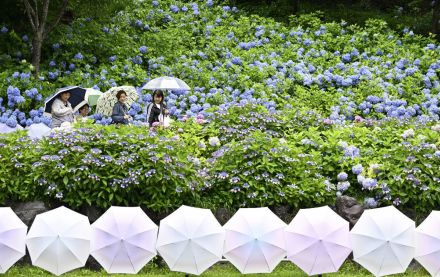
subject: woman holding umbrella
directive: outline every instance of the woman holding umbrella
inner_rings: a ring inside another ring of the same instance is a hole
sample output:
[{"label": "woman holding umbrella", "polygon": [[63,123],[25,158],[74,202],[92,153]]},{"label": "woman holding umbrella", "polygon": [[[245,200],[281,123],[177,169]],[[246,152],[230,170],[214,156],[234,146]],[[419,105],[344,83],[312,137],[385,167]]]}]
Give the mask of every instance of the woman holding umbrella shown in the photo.
[{"label": "woman holding umbrella", "polygon": [[56,98],[52,104],[51,108],[52,120],[52,126],[53,128],[60,127],[62,123],[66,122],[73,123],[74,119],[72,106],[70,102],[68,101],[71,95],[69,91],[64,91],[66,92],[63,92]]},{"label": "woman holding umbrella", "polygon": [[128,124],[128,122],[131,118],[132,117],[128,115],[128,109],[126,104],[125,103],[127,97],[127,93],[123,90],[121,90],[117,92],[116,97],[118,101],[113,107],[112,115],[111,116],[114,123],[119,124]]},{"label": "woman holding umbrella", "polygon": [[155,90],[153,94],[153,102],[148,105],[147,108],[147,120],[151,128],[154,122],[161,122],[161,118],[160,117],[164,118],[169,113],[164,103],[163,104],[164,99],[164,95],[162,91],[158,90]]}]

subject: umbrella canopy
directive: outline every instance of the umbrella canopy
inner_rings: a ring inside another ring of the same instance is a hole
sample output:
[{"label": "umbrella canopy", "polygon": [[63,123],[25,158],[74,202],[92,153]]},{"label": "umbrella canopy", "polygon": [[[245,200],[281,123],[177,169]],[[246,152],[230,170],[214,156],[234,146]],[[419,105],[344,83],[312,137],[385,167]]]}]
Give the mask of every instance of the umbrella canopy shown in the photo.
[{"label": "umbrella canopy", "polygon": [[27,227],[9,207],[1,207],[0,210],[0,273],[4,273],[16,262],[25,255],[25,243],[26,237]]},{"label": "umbrella canopy", "polygon": [[132,103],[136,102],[139,96],[134,86],[121,86],[119,87],[114,87],[104,93],[98,98],[97,103],[96,112],[105,116],[111,116],[113,107],[117,102],[116,95],[118,91],[123,90],[127,93],[127,98],[125,102],[129,108]]},{"label": "umbrella canopy", "polygon": [[327,206],[308,209],[301,209],[285,230],[287,258],[294,263],[310,276],[338,271],[340,267],[351,252],[351,248],[349,238],[349,223],[337,214]]},{"label": "umbrella canopy", "polygon": [[83,101],[84,101],[85,97],[86,89],[76,86],[68,86],[70,87],[65,87],[57,90],[54,95],[50,96],[45,102],[44,110],[45,114],[46,115],[51,116],[51,111],[52,105],[55,100],[61,93],[66,92],[70,92],[71,96],[68,100],[71,104],[73,109],[73,107],[75,107]]},{"label": "umbrella canopy", "polygon": [[96,90],[92,88],[87,88],[86,90],[86,94],[85,98],[90,106],[94,106],[97,105],[97,101],[99,97],[103,94],[101,91]]},{"label": "umbrella canopy", "polygon": [[388,207],[366,210],[351,231],[350,236],[352,245],[354,260],[376,276],[382,276],[392,274],[403,273],[406,269],[414,257],[415,245],[415,223],[399,211],[393,206]]},{"label": "umbrella canopy", "polygon": [[229,261],[242,273],[270,273],[286,255],[285,246],[284,229],[287,225],[266,207],[263,208],[241,208],[236,213],[224,226],[225,232],[224,257]]},{"label": "umbrella canopy", "polygon": [[158,227],[151,220],[142,210],[140,207],[111,207],[97,220],[92,225],[91,255],[99,262],[108,273],[128,273],[135,274],[156,255],[156,244]]},{"label": "umbrella canopy", "polygon": [[23,130],[23,127],[21,125],[17,124],[16,127],[10,127],[4,123],[0,123],[0,134],[4,134],[13,132],[19,130]]},{"label": "umbrella canopy", "polygon": [[430,215],[417,227],[415,236],[416,244],[415,255],[415,259],[433,276],[440,276],[440,211],[432,211]]},{"label": "umbrella canopy", "polygon": [[156,248],[172,271],[178,271],[198,275],[220,260],[222,256],[224,237],[224,231],[210,210],[185,206],[181,207],[165,218],[161,220]]},{"label": "umbrella canopy", "polygon": [[164,90],[168,89],[173,90],[190,90],[190,88],[183,80],[173,77],[163,76],[165,77],[154,78],[156,79],[151,80],[146,84],[142,87],[142,89],[153,90],[159,89],[160,90]]},{"label": "umbrella canopy", "polygon": [[84,96],[84,100],[74,106],[72,104],[73,110],[73,112],[77,112],[80,108],[87,104],[90,106],[95,106],[97,105],[97,101],[98,99],[103,93],[99,91],[92,88],[87,88]]},{"label": "umbrella canopy", "polygon": [[27,236],[27,245],[33,265],[40,267],[56,275],[60,275],[68,271],[84,266],[89,255],[90,251],[90,245],[91,229],[89,221],[87,217],[64,207],[59,208],[37,215],[31,227]]},{"label": "umbrella canopy", "polygon": [[27,130],[28,136],[31,138],[41,139],[42,138],[49,135],[52,129],[43,123],[35,123],[33,124],[32,124],[26,128]]}]

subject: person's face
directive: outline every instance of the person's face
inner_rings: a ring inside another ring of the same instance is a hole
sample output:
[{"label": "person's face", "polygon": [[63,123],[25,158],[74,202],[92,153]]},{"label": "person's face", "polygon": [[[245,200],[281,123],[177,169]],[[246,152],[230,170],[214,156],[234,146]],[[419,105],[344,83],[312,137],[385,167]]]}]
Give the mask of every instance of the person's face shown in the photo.
[{"label": "person's face", "polygon": [[125,103],[127,97],[126,94],[121,94],[121,95],[119,99],[120,102]]},{"label": "person's face", "polygon": [[87,106],[86,106],[81,109],[80,110],[80,115],[84,117],[88,115],[89,111],[89,107]]},{"label": "person's face", "polygon": [[156,94],[155,96],[154,94],[154,101],[156,104],[160,104],[162,100],[162,96],[160,96]]},{"label": "person's face", "polygon": [[61,94],[61,99],[63,102],[67,102],[71,95],[69,92],[66,92]]}]

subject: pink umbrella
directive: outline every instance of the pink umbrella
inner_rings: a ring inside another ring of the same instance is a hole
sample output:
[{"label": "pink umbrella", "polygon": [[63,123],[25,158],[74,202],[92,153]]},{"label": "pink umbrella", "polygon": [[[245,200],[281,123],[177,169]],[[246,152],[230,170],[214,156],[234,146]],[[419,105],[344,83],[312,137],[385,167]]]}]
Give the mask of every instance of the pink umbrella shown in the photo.
[{"label": "pink umbrella", "polygon": [[416,248],[415,249],[415,259],[433,276],[440,276],[440,211],[432,211],[430,215],[417,227],[415,235]]},{"label": "pink umbrella", "polygon": [[338,215],[327,206],[308,209],[301,209],[285,230],[287,257],[289,259],[309,275],[314,275],[333,272],[337,271],[351,252],[349,237],[349,223]]}]

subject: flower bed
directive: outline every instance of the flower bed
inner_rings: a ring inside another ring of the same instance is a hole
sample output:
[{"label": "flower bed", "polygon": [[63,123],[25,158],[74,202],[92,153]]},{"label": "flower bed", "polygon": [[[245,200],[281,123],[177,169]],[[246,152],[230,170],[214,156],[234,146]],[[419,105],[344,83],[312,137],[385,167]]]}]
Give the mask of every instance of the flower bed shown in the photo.
[{"label": "flower bed", "polygon": [[423,214],[433,210],[440,199],[438,170],[440,166],[439,135],[439,126],[411,125],[399,121],[359,122],[344,126],[326,124],[323,120],[308,112],[291,112],[297,114],[294,121],[292,115],[278,112],[272,113],[258,106],[248,105],[232,107],[224,112],[217,112],[210,123],[197,123],[196,119],[177,123],[170,129],[149,129],[135,126],[83,126],[70,133],[57,133],[39,141],[32,141],[21,132],[0,137],[1,149],[0,182],[2,199],[59,201],[73,207],[88,205],[106,208],[112,205],[140,205],[155,211],[171,210],[183,204],[213,208],[224,207],[234,209],[241,207],[287,205],[295,208],[334,204],[336,197],[343,194],[355,196],[369,207],[393,204]]}]

